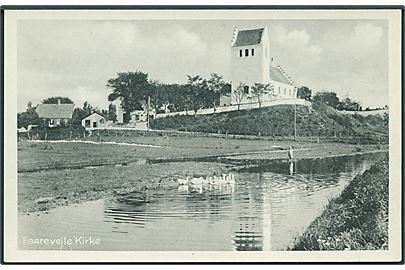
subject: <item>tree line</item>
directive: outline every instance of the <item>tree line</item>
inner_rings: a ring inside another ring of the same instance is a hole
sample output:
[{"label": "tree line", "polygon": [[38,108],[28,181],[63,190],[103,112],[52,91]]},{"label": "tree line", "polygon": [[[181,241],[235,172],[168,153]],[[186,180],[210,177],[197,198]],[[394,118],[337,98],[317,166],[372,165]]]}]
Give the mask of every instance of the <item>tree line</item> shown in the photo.
[{"label": "tree line", "polygon": [[[193,111],[196,113],[199,109],[206,108],[214,108],[214,111],[219,104],[221,95],[230,93],[230,84],[225,82],[221,75],[214,73],[210,74],[210,78],[204,78],[199,75],[192,76],[187,74],[187,82],[184,84],[166,84],[150,79],[147,73],[138,71],[134,72],[119,72],[116,77],[108,80],[107,87],[113,91],[108,97],[109,102],[121,97],[123,110],[126,112],[131,112],[135,110],[152,110],[158,113],[170,111],[172,112],[181,111]],[[124,114],[124,123],[130,117],[128,113]]]},{"label": "tree line", "polygon": [[[121,96],[121,105],[124,112],[124,122],[129,122],[130,118],[130,112],[137,110],[142,110],[153,111],[157,113],[184,111],[188,112],[193,111],[195,116],[199,109],[208,108],[213,108],[215,113],[217,108],[220,104],[220,98],[224,95],[231,96],[238,106],[239,111],[240,105],[245,98],[258,102],[260,108],[262,104],[262,99],[264,95],[270,95],[274,96],[274,88],[271,84],[255,83],[250,89],[245,83],[240,83],[237,88],[231,92],[231,84],[224,81],[223,76],[216,73],[211,73],[209,77],[205,78],[199,75],[187,75],[187,79],[185,83],[181,84],[167,84],[154,80],[150,79],[147,73],[140,71],[133,72],[119,72],[115,77],[108,80],[106,86],[111,92],[108,96],[108,101],[113,101]],[[312,90],[305,86],[298,88],[297,94],[298,98],[304,99],[312,102],[321,102],[337,110],[358,111],[363,111],[361,104],[349,98],[340,99],[335,92],[329,91],[321,91],[312,96]],[[117,117],[115,106],[111,103],[107,109],[100,109],[91,105],[86,100],[82,107],[78,107],[74,109],[72,118],[69,125],[77,126],[81,126],[81,120],[89,115],[93,112],[97,112],[107,117],[108,120],[115,121]],[[30,124],[41,125],[41,122],[30,101],[24,113],[18,113],[18,127],[26,126]],[[69,97],[48,97],[41,102],[44,104],[57,104],[59,100],[62,103],[74,103]]]},{"label": "tree line", "polygon": [[[322,91],[318,92],[312,97],[312,90],[305,86],[301,86],[303,87],[298,88],[297,94],[298,98],[304,99],[308,101],[315,102],[320,102],[325,104],[337,110],[344,111],[342,110],[349,111],[363,111],[363,108],[359,102],[353,100],[348,97],[344,98],[345,99],[340,99],[335,92],[331,91]],[[369,110],[368,106],[365,110],[368,111]]]}]

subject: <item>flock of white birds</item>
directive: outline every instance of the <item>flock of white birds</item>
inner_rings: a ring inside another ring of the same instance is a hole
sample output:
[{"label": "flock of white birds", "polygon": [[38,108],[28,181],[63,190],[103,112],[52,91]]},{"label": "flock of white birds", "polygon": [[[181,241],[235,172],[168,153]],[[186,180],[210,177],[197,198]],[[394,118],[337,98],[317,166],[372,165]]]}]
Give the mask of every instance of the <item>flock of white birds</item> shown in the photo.
[{"label": "flock of white birds", "polygon": [[235,183],[235,179],[234,174],[228,173],[230,174],[223,174],[220,176],[215,176],[217,175],[212,176],[200,177],[195,177],[191,178],[187,175],[186,178],[178,178],[178,181],[179,185],[203,186],[213,185],[213,186],[217,185],[226,184],[233,184]]}]

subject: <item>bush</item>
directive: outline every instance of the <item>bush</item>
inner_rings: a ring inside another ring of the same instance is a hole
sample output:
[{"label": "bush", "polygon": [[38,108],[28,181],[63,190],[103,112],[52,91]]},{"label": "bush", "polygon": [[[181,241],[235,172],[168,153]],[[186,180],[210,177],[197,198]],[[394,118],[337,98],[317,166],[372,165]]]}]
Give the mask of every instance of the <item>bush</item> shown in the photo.
[{"label": "bush", "polygon": [[[72,135],[72,139],[79,138],[83,138],[83,134],[86,134],[86,130],[83,126],[75,127],[65,127],[61,126],[59,127],[55,127],[51,128],[47,127],[39,127],[35,128],[28,132],[31,139],[33,136],[41,140],[54,140],[59,140],[64,139],[62,140],[70,139],[70,135]],[[28,136],[27,132],[24,136],[28,137]]]}]

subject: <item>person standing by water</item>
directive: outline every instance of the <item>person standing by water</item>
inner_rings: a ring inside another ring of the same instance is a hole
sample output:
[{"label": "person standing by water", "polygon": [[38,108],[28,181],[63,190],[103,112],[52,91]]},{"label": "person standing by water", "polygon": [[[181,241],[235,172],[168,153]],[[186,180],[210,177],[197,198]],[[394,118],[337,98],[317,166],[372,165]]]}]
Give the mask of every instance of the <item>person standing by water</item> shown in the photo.
[{"label": "person standing by water", "polygon": [[290,146],[288,152],[288,157],[290,161],[293,160],[293,150],[292,146]]}]

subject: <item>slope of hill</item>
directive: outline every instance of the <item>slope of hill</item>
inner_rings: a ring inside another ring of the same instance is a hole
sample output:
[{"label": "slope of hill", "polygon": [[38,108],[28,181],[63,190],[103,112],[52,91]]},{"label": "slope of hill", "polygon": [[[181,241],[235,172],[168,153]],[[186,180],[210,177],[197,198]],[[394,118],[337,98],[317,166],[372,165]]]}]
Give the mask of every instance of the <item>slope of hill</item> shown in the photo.
[{"label": "slope of hill", "polygon": [[[292,136],[294,133],[294,106],[290,105],[278,105],[278,106],[242,111],[236,111],[212,115],[190,116],[175,116],[156,119],[151,122],[151,128],[156,129],[168,129],[184,131],[189,131],[213,133],[221,132],[222,133],[252,135],[271,136]],[[373,116],[349,115],[343,114],[322,103],[314,103],[311,107],[301,106],[297,106],[297,132],[299,136],[353,136],[386,137],[388,134],[387,120],[380,116]]]}]

